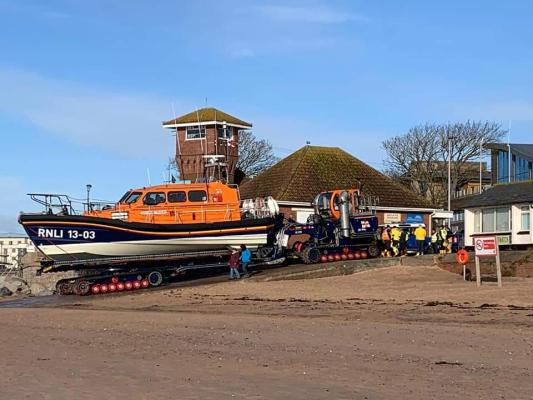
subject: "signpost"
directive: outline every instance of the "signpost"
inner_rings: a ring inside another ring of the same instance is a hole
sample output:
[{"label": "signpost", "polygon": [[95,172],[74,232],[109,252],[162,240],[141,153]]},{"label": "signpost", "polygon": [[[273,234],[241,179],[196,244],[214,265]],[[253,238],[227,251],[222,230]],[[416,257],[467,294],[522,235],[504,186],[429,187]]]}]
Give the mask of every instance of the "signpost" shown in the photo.
[{"label": "signpost", "polygon": [[498,240],[496,236],[474,236],[475,261],[476,271],[476,277],[477,287],[481,286],[480,258],[481,257],[496,257],[496,267],[498,286],[502,288],[502,280],[500,259],[499,250],[499,244]]}]

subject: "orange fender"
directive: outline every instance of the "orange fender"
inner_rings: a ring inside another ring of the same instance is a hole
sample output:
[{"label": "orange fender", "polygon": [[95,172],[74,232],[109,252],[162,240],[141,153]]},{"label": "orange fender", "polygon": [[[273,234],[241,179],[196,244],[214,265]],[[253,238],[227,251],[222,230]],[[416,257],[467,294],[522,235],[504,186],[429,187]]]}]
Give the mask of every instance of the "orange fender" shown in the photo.
[{"label": "orange fender", "polygon": [[456,261],[460,264],[464,265],[468,263],[469,259],[468,253],[466,250],[462,249],[458,251],[456,255]]}]

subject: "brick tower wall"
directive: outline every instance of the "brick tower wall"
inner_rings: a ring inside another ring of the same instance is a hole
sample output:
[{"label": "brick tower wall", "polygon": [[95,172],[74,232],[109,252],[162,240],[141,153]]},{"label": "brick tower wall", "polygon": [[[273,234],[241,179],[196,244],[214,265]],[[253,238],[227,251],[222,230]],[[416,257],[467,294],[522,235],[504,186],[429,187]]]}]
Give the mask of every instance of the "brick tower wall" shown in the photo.
[{"label": "brick tower wall", "polygon": [[215,125],[209,125],[205,127],[206,129],[206,137],[201,139],[186,139],[186,127],[178,128],[176,148],[176,164],[180,174],[180,179],[194,182],[199,178],[203,178],[204,168],[204,160],[203,156],[207,154],[211,155],[218,154],[226,156],[225,160],[228,164],[228,182],[233,184],[236,165],[238,161],[238,130],[234,127],[234,145],[227,145],[227,141],[218,137]]}]

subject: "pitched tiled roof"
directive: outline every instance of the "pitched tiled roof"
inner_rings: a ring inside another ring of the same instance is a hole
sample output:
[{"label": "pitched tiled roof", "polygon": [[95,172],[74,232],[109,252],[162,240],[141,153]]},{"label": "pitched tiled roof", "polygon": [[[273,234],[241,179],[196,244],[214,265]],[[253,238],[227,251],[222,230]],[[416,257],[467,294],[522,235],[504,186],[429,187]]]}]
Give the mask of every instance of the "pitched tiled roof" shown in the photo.
[{"label": "pitched tiled roof", "polygon": [[424,208],[431,207],[427,201],[368,165],[339,148],[331,147],[305,146],[282,160],[255,178],[247,181],[240,187],[241,199],[271,196],[280,201],[311,202],[318,193],[328,190],[353,188],[360,182],[362,186],[362,194],[375,196],[379,197],[379,205],[389,207],[403,207]]},{"label": "pitched tiled roof", "polygon": [[502,184],[496,185],[488,189],[481,194],[473,195],[453,200],[451,205],[453,210],[459,210],[467,208],[491,206],[508,205],[522,203],[533,203],[533,180]]},{"label": "pitched tiled roof", "polygon": [[199,122],[208,122],[213,121],[226,122],[231,124],[249,127],[252,127],[252,124],[244,121],[215,108],[209,107],[211,108],[203,108],[189,113],[168,121],[163,122],[163,126],[170,126],[178,124],[191,124]]}]

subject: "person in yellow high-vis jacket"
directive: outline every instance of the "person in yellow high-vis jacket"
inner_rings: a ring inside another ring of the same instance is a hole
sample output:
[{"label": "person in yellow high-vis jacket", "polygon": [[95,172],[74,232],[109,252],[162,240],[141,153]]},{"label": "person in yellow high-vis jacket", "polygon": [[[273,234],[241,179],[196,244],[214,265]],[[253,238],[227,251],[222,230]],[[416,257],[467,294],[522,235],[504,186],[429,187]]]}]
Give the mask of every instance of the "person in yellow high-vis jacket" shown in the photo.
[{"label": "person in yellow high-vis jacket", "polygon": [[437,231],[435,230],[434,229],[431,238],[431,243],[432,249],[434,254],[438,254],[440,249],[439,242],[439,235]]},{"label": "person in yellow high-vis jacket", "polygon": [[400,248],[399,244],[400,244],[401,231],[398,226],[394,226],[391,230],[392,248],[395,256],[399,255],[400,251],[399,248]]},{"label": "person in yellow high-vis jacket", "polygon": [[416,241],[417,243],[417,256],[419,255],[423,255],[424,253],[425,242],[426,236],[427,233],[425,228],[421,225],[416,228],[414,232]]}]

